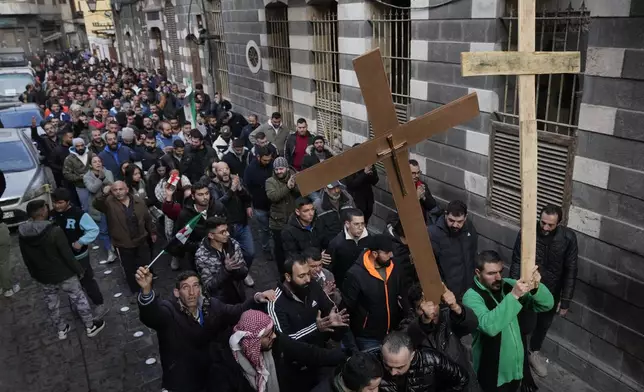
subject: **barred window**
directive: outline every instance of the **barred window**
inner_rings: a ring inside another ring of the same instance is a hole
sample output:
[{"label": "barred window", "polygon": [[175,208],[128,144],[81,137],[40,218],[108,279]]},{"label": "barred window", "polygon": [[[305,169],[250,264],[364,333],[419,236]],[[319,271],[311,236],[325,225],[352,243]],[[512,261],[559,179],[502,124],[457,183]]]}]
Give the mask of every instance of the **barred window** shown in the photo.
[{"label": "barred window", "polygon": [[[547,203],[563,206],[565,220],[571,200],[572,176],[575,142],[581,93],[580,74],[560,74],[556,75],[536,75],[536,87],[538,142],[538,210]],[[521,208],[520,159],[517,76],[505,76],[502,92],[502,105],[492,121],[490,144],[490,165],[488,197],[489,213],[520,223]],[[578,9],[545,9],[536,15],[536,51],[585,51],[587,29],[590,13],[583,5]],[[516,0],[507,2],[506,16],[501,19],[507,33],[506,51],[516,51],[518,31],[517,4]]]}]

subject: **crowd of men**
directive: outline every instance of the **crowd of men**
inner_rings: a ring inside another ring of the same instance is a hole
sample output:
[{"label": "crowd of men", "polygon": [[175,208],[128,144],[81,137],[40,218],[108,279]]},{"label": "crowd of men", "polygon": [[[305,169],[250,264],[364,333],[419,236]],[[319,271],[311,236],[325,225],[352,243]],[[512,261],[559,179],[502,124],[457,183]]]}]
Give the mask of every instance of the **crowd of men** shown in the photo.
[{"label": "crowd of men", "polygon": [[[551,205],[544,207],[538,220],[537,266],[531,277],[520,279],[520,234],[511,261],[492,250],[478,251],[478,236],[466,204],[458,199],[442,207],[434,198],[416,160],[409,163],[445,289],[440,304],[427,300],[420,287],[401,223],[394,216],[382,234],[366,230],[374,206],[373,186],[380,181],[376,167],[368,167],[309,195],[301,195],[295,181],[298,172],[334,156],[323,136],[309,134],[306,119],[298,119],[295,129],[287,129],[279,112],[262,123],[255,114],[244,118],[216,93],[212,98],[195,84],[196,127],[184,119],[185,90],[163,76],[105,61],[89,63],[80,58],[73,62],[52,61],[44,82],[26,88],[25,99],[42,105],[48,116],[42,124],[32,123],[32,135],[57,186],[52,194],[53,209],[43,201],[33,201],[26,207],[30,220],[19,227],[20,251],[32,277],[42,285],[50,315],[61,340],[66,338],[70,326],[59,313],[59,292],[66,293],[91,338],[105,328],[105,305],[89,261],[88,246],[98,240],[107,263],[120,262],[144,324],[157,331],[165,391],[176,392],[227,391],[289,392],[326,391],[532,391],[537,389],[531,371],[545,378],[547,370],[540,348],[556,312],[564,317],[573,295],[577,268],[577,247],[574,233],[561,225],[562,209]],[[153,287],[152,249],[157,240],[164,241],[177,277],[172,298],[160,298]],[[273,290],[247,295],[254,283],[251,266],[254,260],[276,264],[281,277]],[[473,336],[471,352],[460,340],[468,335]],[[504,261],[510,264],[510,278],[502,277]]]}]

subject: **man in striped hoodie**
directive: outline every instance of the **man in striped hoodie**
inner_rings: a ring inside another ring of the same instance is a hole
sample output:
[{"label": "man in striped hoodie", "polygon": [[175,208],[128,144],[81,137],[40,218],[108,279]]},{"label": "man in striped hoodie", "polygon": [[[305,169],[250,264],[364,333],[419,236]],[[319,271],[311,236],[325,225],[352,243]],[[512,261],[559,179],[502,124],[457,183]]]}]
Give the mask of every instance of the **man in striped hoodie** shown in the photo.
[{"label": "man in striped hoodie", "polygon": [[273,320],[277,331],[289,335],[290,338],[323,347],[330,336],[328,333],[340,328],[339,332],[345,331],[348,326],[348,315],[345,310],[338,312],[334,304],[316,281],[312,281],[310,268],[307,262],[301,255],[285,261],[284,282],[279,284],[276,290],[276,300],[268,305],[268,313]]}]

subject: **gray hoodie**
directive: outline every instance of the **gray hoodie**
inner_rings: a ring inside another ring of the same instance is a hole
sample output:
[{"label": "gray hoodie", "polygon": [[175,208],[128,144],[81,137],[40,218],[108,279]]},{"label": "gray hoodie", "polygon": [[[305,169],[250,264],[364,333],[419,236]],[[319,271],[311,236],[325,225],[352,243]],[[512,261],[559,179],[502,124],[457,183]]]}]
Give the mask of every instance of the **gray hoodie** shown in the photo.
[{"label": "gray hoodie", "polygon": [[18,229],[19,237],[19,244],[23,260],[32,278],[42,284],[58,284],[76,275],[81,277],[84,272],[82,267],[76,259],[73,253],[63,230],[48,221],[36,221],[30,220],[21,224]]}]

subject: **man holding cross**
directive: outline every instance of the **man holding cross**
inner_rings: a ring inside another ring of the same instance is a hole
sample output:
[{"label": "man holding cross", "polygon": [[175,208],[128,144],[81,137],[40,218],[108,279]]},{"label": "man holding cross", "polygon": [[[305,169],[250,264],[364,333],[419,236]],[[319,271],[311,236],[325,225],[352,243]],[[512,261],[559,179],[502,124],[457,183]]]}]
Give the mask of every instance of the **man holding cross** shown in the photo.
[{"label": "man holding cross", "polygon": [[530,280],[502,279],[503,263],[498,253],[494,251],[483,251],[478,256],[474,284],[464,295],[463,304],[472,310],[477,316],[479,323],[478,329],[473,335],[472,353],[474,367],[477,372],[479,383],[484,392],[516,392],[526,376],[526,382],[532,382],[526,359],[526,352],[519,323],[519,313],[526,308],[535,312],[545,312],[551,309],[554,303],[553,296],[545,285],[540,283],[541,277],[535,266]]}]

